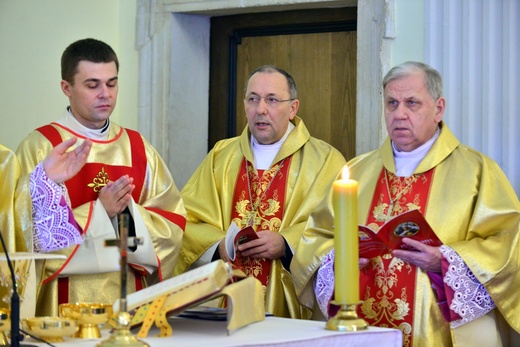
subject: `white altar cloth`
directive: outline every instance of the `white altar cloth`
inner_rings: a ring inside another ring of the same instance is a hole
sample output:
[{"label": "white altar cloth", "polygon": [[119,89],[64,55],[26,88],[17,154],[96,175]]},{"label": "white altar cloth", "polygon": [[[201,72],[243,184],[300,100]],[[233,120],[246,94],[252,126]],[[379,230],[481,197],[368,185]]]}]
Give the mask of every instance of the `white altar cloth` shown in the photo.
[{"label": "white altar cloth", "polygon": [[[402,338],[400,330],[374,327],[370,327],[366,330],[354,332],[346,332],[330,331],[325,329],[325,322],[292,319],[273,317],[268,317],[263,321],[257,322],[237,330],[228,335],[225,321],[215,321],[181,318],[169,318],[173,328],[173,335],[165,338],[153,337],[159,330],[151,330],[148,337],[140,339],[152,347],[162,347],[185,346],[191,347],[246,346],[281,346],[286,347],[307,346],[311,347],[356,346],[402,347]],[[52,343],[57,347],[69,347],[94,346],[109,337],[109,330],[102,330],[102,339],[76,339],[66,337],[64,342]],[[27,339],[21,343],[31,344],[39,346],[47,346],[42,343],[37,343],[32,339]]]}]

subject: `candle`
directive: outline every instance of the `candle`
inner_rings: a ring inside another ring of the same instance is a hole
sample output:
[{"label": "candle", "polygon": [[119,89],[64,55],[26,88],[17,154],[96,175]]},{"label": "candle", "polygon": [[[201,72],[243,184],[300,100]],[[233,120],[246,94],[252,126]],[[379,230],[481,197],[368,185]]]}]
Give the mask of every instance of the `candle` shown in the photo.
[{"label": "candle", "polygon": [[358,244],[358,226],[357,217],[358,204],[357,200],[358,188],[358,182],[349,178],[348,166],[344,166],[342,174],[342,179],[333,182],[334,233],[335,259],[334,263],[335,269],[335,302],[338,304],[355,304],[359,302],[359,270],[358,259],[359,255]]}]

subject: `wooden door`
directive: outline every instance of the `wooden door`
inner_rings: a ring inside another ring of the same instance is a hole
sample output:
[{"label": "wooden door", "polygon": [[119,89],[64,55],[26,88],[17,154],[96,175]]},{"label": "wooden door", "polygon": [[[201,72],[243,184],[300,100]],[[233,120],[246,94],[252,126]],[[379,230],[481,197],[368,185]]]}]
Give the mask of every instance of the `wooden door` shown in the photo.
[{"label": "wooden door", "polygon": [[250,72],[260,65],[269,64],[275,65],[289,72],[296,82],[300,104],[298,115],[304,121],[312,136],[319,138],[331,144],[343,153],[347,160],[355,156],[356,86],[356,52],[355,7],[330,10],[294,11],[279,13],[261,14],[263,21],[259,19],[260,14],[222,17],[212,20],[212,27],[210,83],[210,108],[209,149],[218,140],[240,134],[246,125],[243,101],[245,84]]}]

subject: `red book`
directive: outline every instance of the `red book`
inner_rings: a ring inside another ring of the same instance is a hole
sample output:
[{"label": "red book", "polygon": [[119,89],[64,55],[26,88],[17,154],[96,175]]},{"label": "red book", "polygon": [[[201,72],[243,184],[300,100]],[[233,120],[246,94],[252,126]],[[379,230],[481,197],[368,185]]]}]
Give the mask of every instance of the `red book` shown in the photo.
[{"label": "red book", "polygon": [[371,258],[388,253],[395,249],[416,250],[402,242],[402,238],[407,237],[431,246],[440,246],[442,243],[428,223],[421,212],[417,209],[413,209],[396,216],[391,219],[381,226],[380,229],[376,232],[366,226],[359,225],[359,257],[364,258]]},{"label": "red book", "polygon": [[253,239],[258,239],[258,236],[254,229],[250,226],[246,226],[245,228],[241,229],[233,222],[232,222],[226,233],[226,238],[225,242],[228,255],[232,261],[235,261],[237,250],[238,245],[249,241]]}]

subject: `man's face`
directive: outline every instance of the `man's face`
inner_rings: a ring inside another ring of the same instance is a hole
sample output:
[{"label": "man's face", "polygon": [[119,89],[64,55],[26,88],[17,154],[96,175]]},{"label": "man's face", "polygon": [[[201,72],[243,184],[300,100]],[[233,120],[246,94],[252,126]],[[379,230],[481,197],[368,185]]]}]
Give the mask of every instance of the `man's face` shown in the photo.
[{"label": "man's face", "polygon": [[[252,134],[260,144],[271,144],[280,140],[284,135],[288,127],[289,121],[293,119],[299,107],[299,101],[297,100],[278,102],[277,105],[267,105],[266,98],[281,100],[286,100],[290,99],[287,80],[283,75],[277,72],[260,72],[254,74],[250,79],[247,86],[246,95],[244,102],[249,129]],[[251,104],[247,101],[255,97],[261,97],[257,105]]]},{"label": "man's face", "polygon": [[408,152],[413,150],[419,147],[433,137],[439,123],[442,119],[445,107],[445,99],[442,97],[436,100],[433,100],[426,88],[423,72],[418,72],[409,76],[403,77],[390,81],[386,86],[384,93],[384,111],[387,130],[390,137],[394,142],[398,150]]},{"label": "man's face", "polygon": [[105,63],[96,63],[88,61],[81,61],[78,65],[78,71],[75,75],[73,85],[66,81],[61,81],[62,90],[69,99],[72,113],[79,122],[86,127],[92,129],[98,129],[104,126],[114,109],[116,105],[118,89],[118,75],[115,62]]}]

